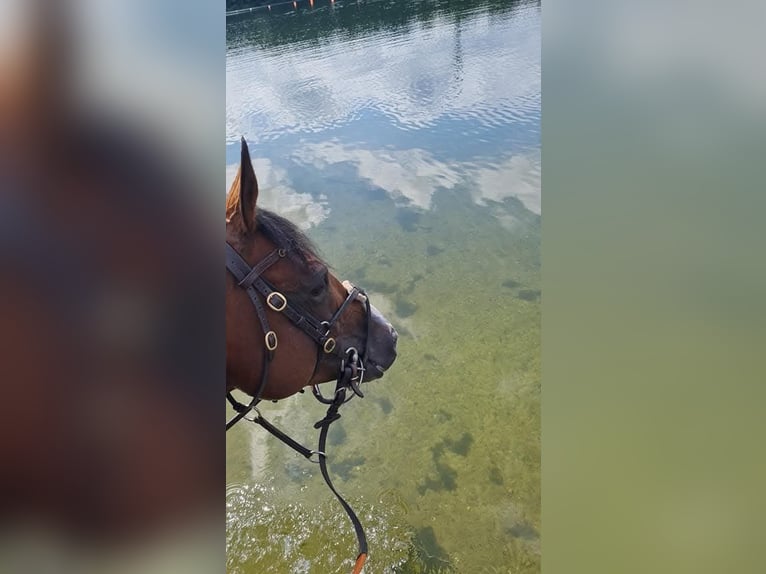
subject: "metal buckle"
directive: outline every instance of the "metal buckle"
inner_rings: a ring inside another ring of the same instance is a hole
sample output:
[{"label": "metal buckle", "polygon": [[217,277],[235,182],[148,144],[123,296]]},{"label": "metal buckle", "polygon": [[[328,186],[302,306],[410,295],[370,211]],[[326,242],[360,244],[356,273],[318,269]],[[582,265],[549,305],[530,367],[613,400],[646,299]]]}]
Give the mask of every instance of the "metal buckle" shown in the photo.
[{"label": "metal buckle", "polygon": [[358,350],[354,347],[350,347],[346,352],[346,356],[347,360],[342,363],[342,369],[347,365],[351,371],[348,383],[354,393],[361,398],[364,398],[364,394],[361,390],[361,383],[363,382],[365,367],[359,355]]},{"label": "metal buckle", "polygon": [[265,345],[268,351],[273,351],[277,349],[278,343],[278,339],[276,333],[272,330],[265,334],[264,341],[265,339]]},{"label": "metal buckle", "polygon": [[[287,301],[286,297],[277,291],[272,291],[266,298],[266,302],[269,307],[273,310],[277,312],[281,312],[285,309],[287,305]],[[271,300],[276,297],[279,300],[275,303]]]},{"label": "metal buckle", "polygon": [[325,353],[332,353],[336,347],[336,342],[334,338],[330,337],[325,342],[323,346],[323,349]]},{"label": "metal buckle", "polygon": [[247,418],[247,415],[243,416],[243,420],[253,423],[256,423],[260,418],[261,420],[262,416],[260,412],[257,408],[258,407],[253,407],[249,410],[254,413],[254,414],[253,418]]},{"label": "metal buckle", "polygon": [[[308,458],[309,461],[313,463],[318,464],[322,461],[320,457],[325,457],[325,459],[327,455],[324,452],[312,450],[309,457]],[[313,459],[314,455],[318,455],[316,460]]]}]

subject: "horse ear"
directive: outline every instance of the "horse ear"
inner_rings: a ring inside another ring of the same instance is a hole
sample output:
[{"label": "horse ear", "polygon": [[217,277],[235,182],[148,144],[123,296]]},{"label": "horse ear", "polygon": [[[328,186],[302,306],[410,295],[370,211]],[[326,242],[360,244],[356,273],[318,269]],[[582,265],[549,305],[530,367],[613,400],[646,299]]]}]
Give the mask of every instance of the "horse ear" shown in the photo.
[{"label": "horse ear", "polygon": [[255,227],[256,205],[258,196],[258,184],[252,164],[247,143],[243,136],[241,139],[241,156],[239,172],[239,207],[240,215],[245,226],[248,231],[252,231]]}]

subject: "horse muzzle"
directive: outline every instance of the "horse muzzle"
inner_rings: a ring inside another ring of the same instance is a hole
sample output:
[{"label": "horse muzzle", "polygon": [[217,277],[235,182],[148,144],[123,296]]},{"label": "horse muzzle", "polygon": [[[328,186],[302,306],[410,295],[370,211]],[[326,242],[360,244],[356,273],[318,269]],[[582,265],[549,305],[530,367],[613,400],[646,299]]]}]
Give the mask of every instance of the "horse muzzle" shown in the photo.
[{"label": "horse muzzle", "polygon": [[[370,312],[368,330],[368,339],[365,346],[364,369],[364,380],[368,381],[381,378],[394,362],[397,356],[396,348],[398,334],[391,324],[374,305],[369,304]],[[342,284],[351,295],[355,286],[350,281],[344,280]],[[357,295],[358,301],[366,306],[369,302],[367,296],[362,292]]]},{"label": "horse muzzle", "polygon": [[365,364],[365,380],[369,381],[381,378],[384,374],[393,364],[397,356],[396,345],[397,347],[398,334],[394,328],[385,318],[378,309],[371,305],[369,340],[367,344],[367,354]]}]

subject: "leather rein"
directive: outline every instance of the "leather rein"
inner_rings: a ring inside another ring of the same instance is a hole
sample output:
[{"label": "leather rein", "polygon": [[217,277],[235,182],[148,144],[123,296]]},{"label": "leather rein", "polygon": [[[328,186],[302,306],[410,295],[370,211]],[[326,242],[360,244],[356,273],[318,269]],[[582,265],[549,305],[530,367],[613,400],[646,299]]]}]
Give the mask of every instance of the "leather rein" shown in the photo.
[{"label": "leather rein", "polygon": [[[291,303],[262,276],[263,272],[281,259],[289,255],[289,249],[285,247],[276,248],[252,268],[227,241],[226,246],[226,266],[238,282],[238,286],[245,290],[254,306],[264,335],[264,358],[260,382],[249,404],[244,404],[236,400],[230,392],[225,395],[237,414],[225,424],[227,431],[242,419],[258,424],[278,439],[312,462],[318,463],[325,482],[341,504],[352,523],[356,534],[359,551],[352,574],[359,574],[366,560],[368,547],[365,533],[358,518],[350,506],[334,487],[327,470],[325,448],[330,425],[341,417],[338,409],[355,395],[364,397],[360,387],[364,374],[364,360],[367,354],[371,319],[371,308],[369,299],[363,290],[344,281],[348,294],[345,300],[329,320],[321,321]],[[257,408],[261,396],[268,383],[269,369],[278,347],[278,336],[269,326],[266,308],[284,315],[317,344],[317,357],[311,379],[319,367],[323,354],[334,355],[340,357],[340,367],[333,398],[324,398],[317,384],[312,385],[312,393],[321,403],[329,405],[325,417],[313,426],[321,431],[317,450],[308,449],[265,420]],[[366,307],[366,330],[365,347],[361,354],[353,346],[339,353],[336,339],[331,336],[331,330],[342,314],[354,300],[360,300]],[[251,412],[255,413],[252,419],[245,416]]]}]

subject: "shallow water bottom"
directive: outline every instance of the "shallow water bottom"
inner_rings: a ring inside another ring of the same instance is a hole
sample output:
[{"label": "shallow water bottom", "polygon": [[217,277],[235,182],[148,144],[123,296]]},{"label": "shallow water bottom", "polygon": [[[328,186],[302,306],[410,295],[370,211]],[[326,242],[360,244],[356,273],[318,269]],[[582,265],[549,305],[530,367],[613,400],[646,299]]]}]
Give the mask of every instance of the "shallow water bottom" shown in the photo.
[{"label": "shallow water bottom", "polygon": [[[385,378],[365,386],[365,399],[355,399],[345,406],[329,437],[330,471],[337,486],[359,514],[369,537],[370,555],[365,573],[488,572],[538,572],[540,568],[540,285],[539,266],[540,218],[514,199],[477,205],[468,190],[458,187],[435,194],[431,210],[407,209],[382,199],[367,220],[364,195],[338,188],[330,214],[309,233],[338,274],[368,288],[373,302],[400,330],[399,358]],[[351,524],[320,477],[319,469],[253,425],[243,423],[227,436],[227,571],[233,573],[292,572],[321,573],[350,571],[357,551]],[[263,406],[264,416],[309,446],[318,439],[312,424],[323,416],[324,407],[307,394]],[[339,233],[355,220],[366,233]]]}]

